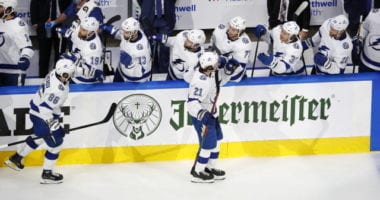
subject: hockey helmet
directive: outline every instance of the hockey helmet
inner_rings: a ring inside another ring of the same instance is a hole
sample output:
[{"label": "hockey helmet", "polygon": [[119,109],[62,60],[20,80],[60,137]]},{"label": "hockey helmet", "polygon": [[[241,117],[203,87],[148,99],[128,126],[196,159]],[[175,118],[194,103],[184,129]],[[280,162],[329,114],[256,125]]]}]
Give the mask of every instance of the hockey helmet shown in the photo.
[{"label": "hockey helmet", "polygon": [[283,30],[285,30],[288,34],[293,35],[298,35],[300,31],[300,29],[298,25],[295,21],[291,21],[284,23],[282,26]]},{"label": "hockey helmet", "polygon": [[5,9],[3,10],[9,9],[9,11],[5,11],[7,15],[12,13],[14,12],[16,7],[17,7],[17,1],[15,0],[0,0],[0,6],[1,6]]},{"label": "hockey helmet", "polygon": [[76,67],[72,60],[65,58],[61,58],[63,59],[58,60],[55,67],[56,73],[57,74],[62,77],[68,79],[74,76],[76,68]]},{"label": "hockey helmet", "polygon": [[332,28],[338,31],[342,31],[346,30],[346,29],[348,26],[349,22],[346,16],[344,15],[339,15],[331,19],[330,24]]},{"label": "hockey helmet", "polygon": [[205,43],[206,38],[205,34],[203,30],[195,29],[188,31],[187,39],[191,41],[194,44],[199,44],[201,45]]},{"label": "hockey helmet", "polygon": [[218,58],[219,58],[217,54],[214,52],[205,52],[200,56],[199,60],[200,66],[202,69],[206,69],[211,66],[215,67],[214,66],[218,63]]},{"label": "hockey helmet", "polygon": [[235,16],[237,17],[232,18],[229,23],[230,26],[234,28],[239,30],[240,33],[242,31],[245,30],[246,26],[246,20],[239,16]]},{"label": "hockey helmet", "polygon": [[80,24],[81,27],[86,30],[90,32],[95,32],[97,31],[99,27],[99,22],[95,19],[97,18],[91,17],[86,17]]},{"label": "hockey helmet", "polygon": [[140,24],[135,18],[131,17],[128,18],[122,22],[121,26],[123,31],[127,32],[131,32],[138,31],[140,28]]}]

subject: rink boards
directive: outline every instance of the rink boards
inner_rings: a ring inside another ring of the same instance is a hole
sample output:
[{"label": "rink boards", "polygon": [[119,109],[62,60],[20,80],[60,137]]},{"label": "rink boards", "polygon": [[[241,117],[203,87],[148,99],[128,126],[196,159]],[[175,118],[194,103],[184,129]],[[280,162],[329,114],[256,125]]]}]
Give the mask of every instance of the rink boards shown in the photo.
[{"label": "rink boards", "polygon": [[[223,128],[224,136],[221,152],[223,158],[250,156],[280,156],[366,152],[380,149],[379,126],[379,106],[374,102],[379,102],[379,73],[329,76],[285,77],[254,78],[237,83],[231,83],[221,88],[221,94],[218,100],[219,118]],[[99,85],[71,85],[71,91],[63,109],[62,121],[66,129],[72,128],[102,120],[107,113],[111,104],[115,102],[119,105],[111,120],[104,124],[72,132],[66,136],[64,146],[57,164],[82,164],[151,161],[193,159],[198,148],[196,135],[186,110],[187,84],[181,81],[158,81],[142,84],[120,83],[110,83]],[[37,86],[27,86],[22,88],[6,87],[0,89],[0,145],[24,139],[31,131],[31,123],[27,114],[29,100],[38,88]],[[41,165],[44,151],[40,150],[31,154],[25,161],[27,165]],[[0,162],[13,153],[17,146],[13,146],[6,149],[0,149]]]}]

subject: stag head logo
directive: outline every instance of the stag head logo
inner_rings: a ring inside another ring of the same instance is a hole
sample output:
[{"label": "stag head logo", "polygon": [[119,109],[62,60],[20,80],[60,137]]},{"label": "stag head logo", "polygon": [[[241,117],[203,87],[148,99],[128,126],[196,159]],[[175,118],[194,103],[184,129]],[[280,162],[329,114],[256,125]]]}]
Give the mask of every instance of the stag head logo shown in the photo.
[{"label": "stag head logo", "polygon": [[134,140],[139,140],[143,138],[152,134],[158,127],[160,123],[162,116],[161,108],[160,107],[156,100],[151,97],[144,94],[133,94],[124,98],[118,103],[117,108],[113,116],[113,121],[116,128],[121,134]]}]

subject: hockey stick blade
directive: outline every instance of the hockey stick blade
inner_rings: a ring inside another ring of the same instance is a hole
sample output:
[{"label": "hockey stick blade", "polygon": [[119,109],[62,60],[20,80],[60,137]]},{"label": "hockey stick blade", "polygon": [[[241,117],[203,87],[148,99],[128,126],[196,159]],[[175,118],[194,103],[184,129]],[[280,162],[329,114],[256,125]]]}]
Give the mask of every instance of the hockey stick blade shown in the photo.
[{"label": "hockey stick blade", "polygon": [[108,20],[107,20],[105,24],[110,25],[117,21],[121,20],[121,16],[120,15],[116,15],[112,17]]},{"label": "hockey stick blade", "polygon": [[[69,134],[70,131],[73,131],[89,127],[105,123],[109,121],[112,117],[117,107],[117,105],[116,103],[112,103],[107,114],[104,119],[98,122],[93,123],[77,127],[69,129],[67,134]],[[26,142],[26,140],[22,140],[20,141],[19,141],[7,144],[1,145],[0,144],[0,149],[15,145]],[[38,136],[40,137],[31,138],[34,140],[42,138],[42,137]]]},{"label": "hockey stick blade", "polygon": [[303,1],[299,6],[294,13],[293,18],[294,21],[297,21],[298,16],[307,8],[309,4],[308,1]]},{"label": "hockey stick blade", "polygon": [[303,1],[300,5],[296,10],[294,14],[294,15],[299,16],[307,7],[309,3],[307,2],[309,1]]}]

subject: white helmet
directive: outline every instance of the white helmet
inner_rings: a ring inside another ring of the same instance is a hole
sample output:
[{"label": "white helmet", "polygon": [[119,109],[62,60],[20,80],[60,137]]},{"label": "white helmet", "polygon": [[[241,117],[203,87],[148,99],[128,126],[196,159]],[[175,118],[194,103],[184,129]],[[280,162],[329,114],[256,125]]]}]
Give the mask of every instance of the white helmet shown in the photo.
[{"label": "white helmet", "polygon": [[219,57],[218,56],[215,52],[205,52],[200,56],[199,60],[200,66],[202,69],[205,69],[209,67],[210,66],[215,66],[218,62]]},{"label": "white helmet", "polygon": [[239,30],[240,33],[242,31],[245,30],[246,26],[246,20],[239,16],[235,16],[237,17],[232,18],[229,23],[230,26],[234,28]]},{"label": "white helmet", "polygon": [[14,12],[16,7],[17,7],[17,1],[15,0],[0,0],[0,6],[1,6],[5,9],[11,8],[11,12],[9,14]]},{"label": "white helmet", "polygon": [[90,32],[95,32],[97,31],[99,27],[99,22],[95,19],[97,18],[91,17],[86,17],[82,22],[81,20],[80,26],[84,29]]},{"label": "white helmet", "polygon": [[[55,67],[56,74],[57,74],[62,77],[66,78],[72,77],[73,77],[75,73],[76,67],[72,60],[64,58],[63,58],[59,60],[58,60]],[[65,76],[64,74],[67,74],[66,77]]]},{"label": "white helmet", "polygon": [[205,34],[203,30],[195,29],[188,31],[187,39],[191,41],[194,44],[199,44],[201,45],[205,43],[206,38]]},{"label": "white helmet", "polygon": [[140,28],[140,24],[135,18],[131,17],[128,18],[122,22],[121,26],[123,31],[127,32],[131,32],[138,31]]},{"label": "white helmet", "polygon": [[293,35],[298,35],[300,31],[300,29],[296,22],[294,21],[289,21],[287,22],[282,25],[282,27],[288,34]]},{"label": "white helmet", "polygon": [[331,19],[330,24],[332,28],[338,31],[342,31],[346,30],[346,29],[348,26],[349,22],[346,16],[344,15],[339,15]]}]

